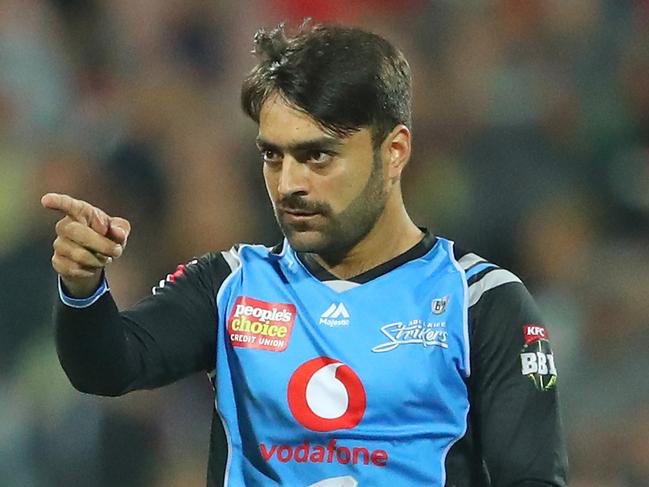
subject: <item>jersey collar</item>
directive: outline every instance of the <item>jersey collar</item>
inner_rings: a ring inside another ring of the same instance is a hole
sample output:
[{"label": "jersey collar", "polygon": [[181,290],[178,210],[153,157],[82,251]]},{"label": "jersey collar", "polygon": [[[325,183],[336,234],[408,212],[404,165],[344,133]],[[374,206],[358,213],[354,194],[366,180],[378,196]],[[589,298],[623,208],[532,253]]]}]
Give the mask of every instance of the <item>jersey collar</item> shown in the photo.
[{"label": "jersey collar", "polygon": [[[344,280],[359,284],[363,284],[383,275],[408,262],[423,256],[430,251],[438,239],[425,228],[420,228],[424,233],[424,237],[416,244],[408,250],[401,254],[373,268],[358,275]],[[324,282],[329,281],[340,281],[340,279],[321,266],[309,253],[296,253],[296,256],[308,271],[319,280]]]}]

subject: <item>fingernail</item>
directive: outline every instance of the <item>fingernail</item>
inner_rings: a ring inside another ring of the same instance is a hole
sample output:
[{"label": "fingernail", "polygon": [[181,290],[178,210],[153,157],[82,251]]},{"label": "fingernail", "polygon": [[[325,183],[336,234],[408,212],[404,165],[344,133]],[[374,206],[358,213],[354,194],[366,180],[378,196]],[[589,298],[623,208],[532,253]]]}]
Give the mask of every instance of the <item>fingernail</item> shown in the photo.
[{"label": "fingernail", "polygon": [[122,255],[123,249],[121,245],[116,245],[114,251],[114,252],[116,255],[116,257],[120,257]]}]

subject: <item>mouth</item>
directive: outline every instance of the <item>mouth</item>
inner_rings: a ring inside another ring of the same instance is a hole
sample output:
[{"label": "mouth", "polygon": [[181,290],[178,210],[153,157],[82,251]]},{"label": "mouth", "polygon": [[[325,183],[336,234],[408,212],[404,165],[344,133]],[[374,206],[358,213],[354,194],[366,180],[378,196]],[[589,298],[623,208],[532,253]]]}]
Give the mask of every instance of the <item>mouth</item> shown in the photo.
[{"label": "mouth", "polygon": [[302,210],[279,208],[279,212],[282,217],[286,222],[291,223],[304,223],[313,220],[317,217],[321,215],[319,212],[313,212]]}]

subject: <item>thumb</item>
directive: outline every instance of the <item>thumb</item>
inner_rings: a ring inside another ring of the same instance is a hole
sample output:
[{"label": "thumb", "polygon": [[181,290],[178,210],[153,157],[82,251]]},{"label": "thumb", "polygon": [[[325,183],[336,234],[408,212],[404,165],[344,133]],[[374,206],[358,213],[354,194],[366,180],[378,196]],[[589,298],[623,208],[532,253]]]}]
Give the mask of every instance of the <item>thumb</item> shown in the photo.
[{"label": "thumb", "polygon": [[126,245],[128,237],[130,233],[131,229],[130,223],[126,219],[118,217],[111,217],[109,225],[108,232],[106,235],[108,238],[119,244],[123,247]]}]

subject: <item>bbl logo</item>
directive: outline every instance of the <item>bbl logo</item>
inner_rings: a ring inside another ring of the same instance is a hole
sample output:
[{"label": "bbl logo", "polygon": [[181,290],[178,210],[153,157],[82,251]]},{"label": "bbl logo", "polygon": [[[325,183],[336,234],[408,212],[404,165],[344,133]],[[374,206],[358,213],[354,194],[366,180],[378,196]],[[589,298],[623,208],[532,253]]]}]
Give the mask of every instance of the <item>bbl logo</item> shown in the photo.
[{"label": "bbl logo", "polygon": [[550,390],[556,385],[557,379],[557,374],[553,355],[549,344],[547,331],[544,326],[529,324],[523,327],[523,333],[525,345],[521,353],[521,362],[522,374],[528,377],[539,390],[544,391]]},{"label": "bbl logo", "polygon": [[440,315],[445,312],[448,304],[449,298],[449,296],[446,296],[442,298],[433,299],[431,305],[432,312],[437,315]]}]

